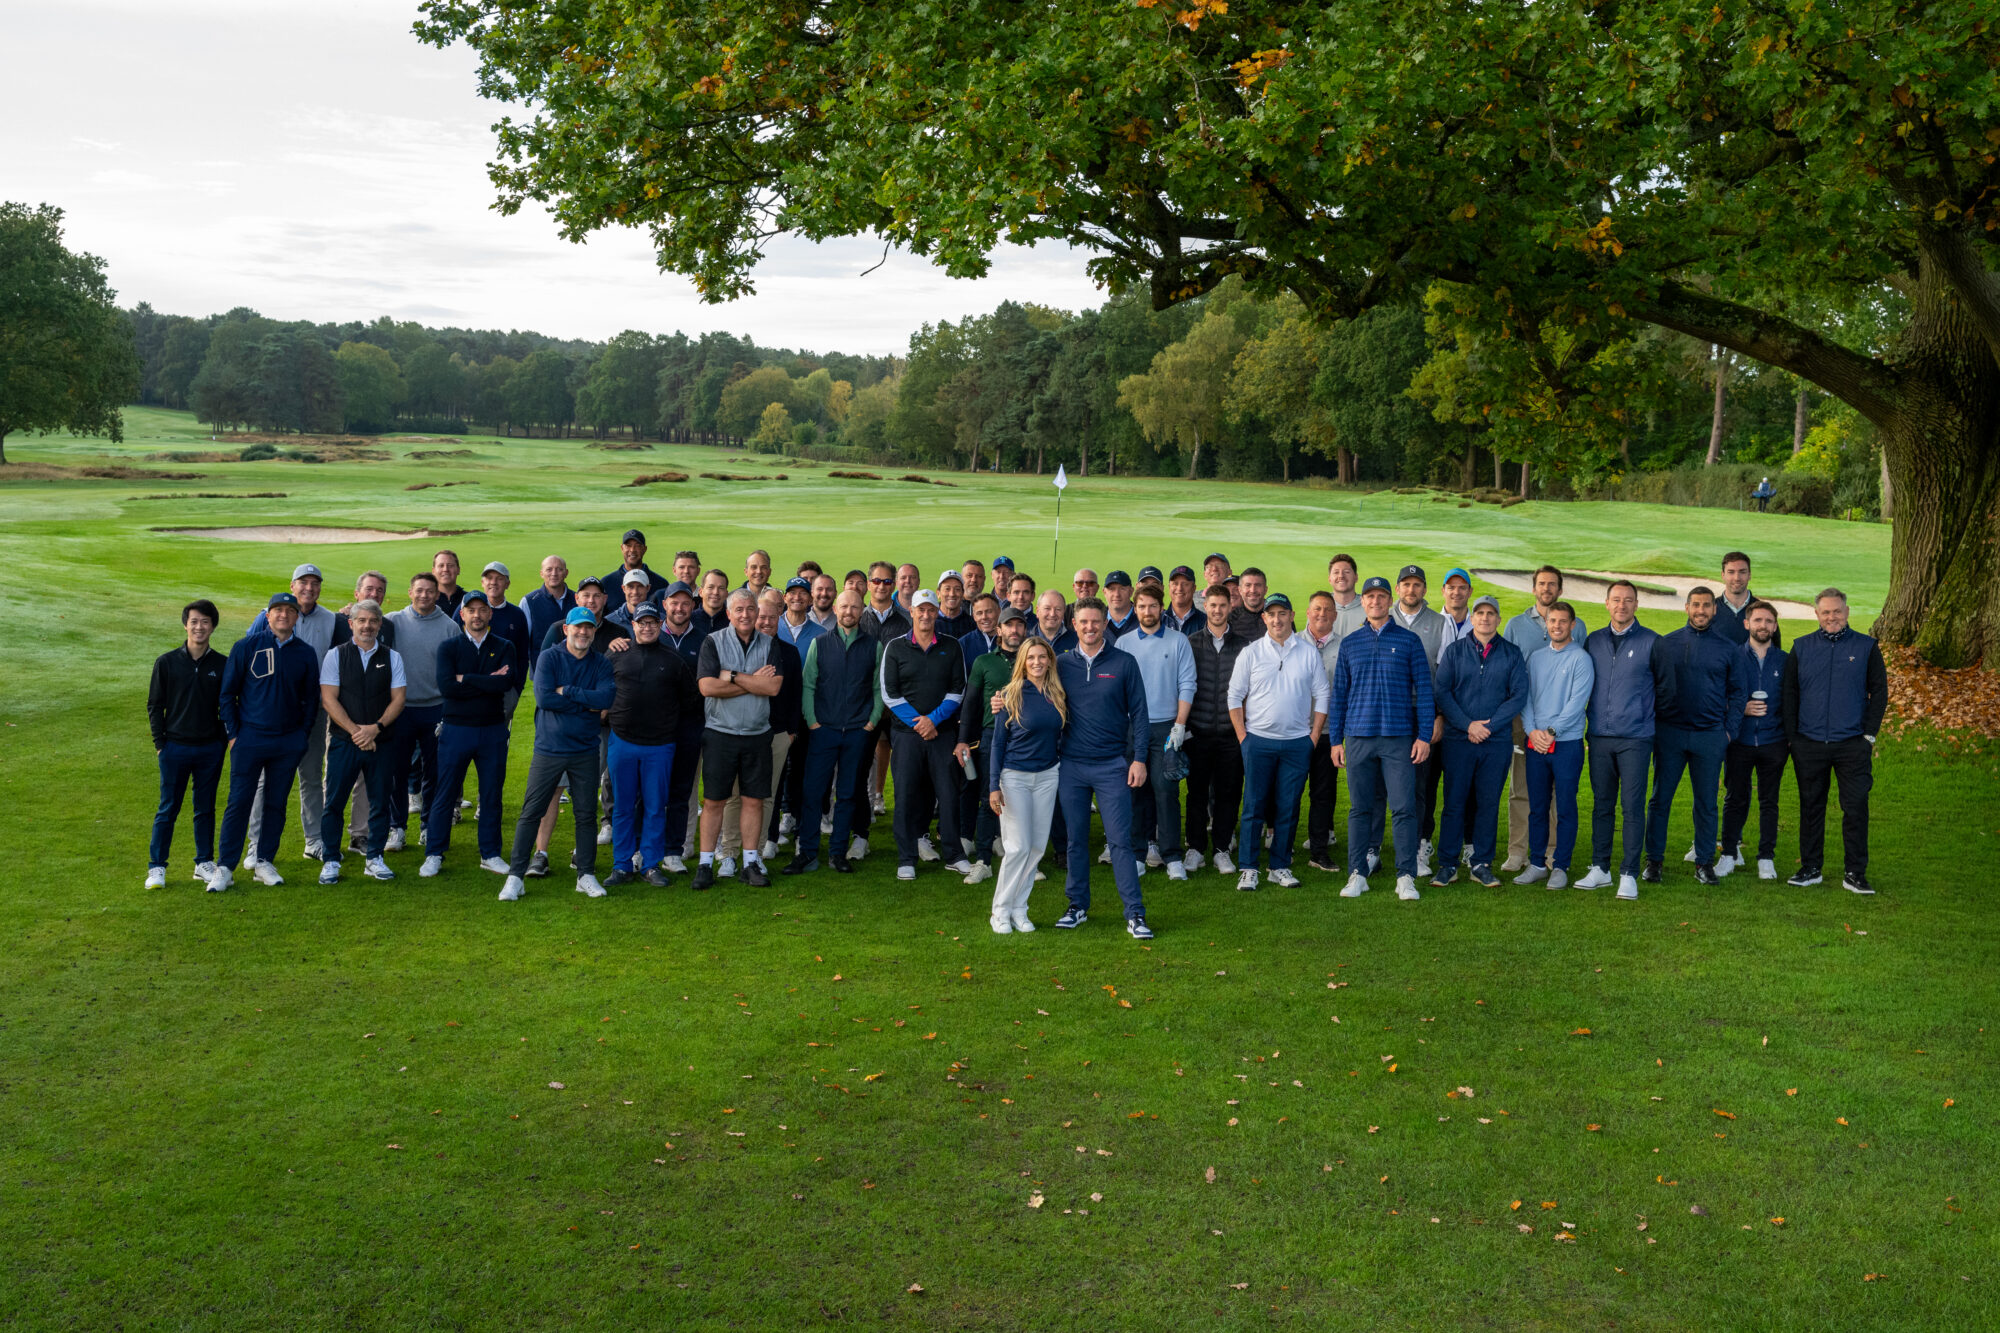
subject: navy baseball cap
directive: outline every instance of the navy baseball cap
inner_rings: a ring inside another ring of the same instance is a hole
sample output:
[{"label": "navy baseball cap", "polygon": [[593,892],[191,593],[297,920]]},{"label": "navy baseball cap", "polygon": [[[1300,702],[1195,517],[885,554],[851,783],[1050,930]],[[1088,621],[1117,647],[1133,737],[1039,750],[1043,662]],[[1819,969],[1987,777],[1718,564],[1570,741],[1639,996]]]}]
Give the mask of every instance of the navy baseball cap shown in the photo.
[{"label": "navy baseball cap", "polygon": [[285,591],[272,595],[267,604],[267,610],[283,606],[299,609],[300,604],[297,597],[289,591]]},{"label": "navy baseball cap", "polygon": [[1453,578],[1458,578],[1466,582],[1469,588],[1470,582],[1469,574],[1462,568],[1454,567],[1448,571],[1444,581],[1447,586]]},{"label": "navy baseball cap", "polygon": [[597,576],[587,576],[580,580],[577,586],[577,591],[581,591],[585,587],[595,587],[602,591],[602,580]]},{"label": "navy baseball cap", "polygon": [[1408,579],[1414,578],[1427,583],[1427,578],[1422,567],[1411,563],[1401,568],[1398,575],[1398,582]]},{"label": "navy baseball cap", "polygon": [[1105,579],[1105,586],[1123,586],[1128,587],[1132,586],[1131,576],[1124,570],[1112,570]]},{"label": "navy baseball cap", "polygon": [[1365,580],[1361,587],[1361,592],[1365,593],[1373,591],[1379,591],[1387,593],[1392,591],[1389,583],[1386,579],[1379,576],[1374,576]]},{"label": "navy baseball cap", "polygon": [[564,625],[596,625],[596,617],[588,608],[580,607],[574,607],[565,615]]},{"label": "navy baseball cap", "polygon": [[802,576],[794,576],[785,584],[785,591],[800,590],[810,591],[812,587],[812,580]]},{"label": "navy baseball cap", "polygon": [[677,595],[682,595],[694,598],[696,594],[687,582],[677,580],[668,586],[663,595],[663,600]]},{"label": "navy baseball cap", "polygon": [[991,563],[992,568],[996,569],[1004,567],[1010,569],[1015,569],[1015,564],[1010,557],[1002,555],[995,557]]},{"label": "navy baseball cap", "polygon": [[1137,576],[1140,583],[1151,582],[1157,583],[1162,581],[1162,575],[1159,567],[1147,565],[1141,568]]},{"label": "navy baseball cap", "polygon": [[1169,577],[1169,581],[1185,578],[1193,582],[1196,577],[1195,572],[1191,567],[1184,565],[1179,565],[1173,568]]},{"label": "navy baseball cap", "polygon": [[644,602],[632,612],[631,617],[634,621],[645,619],[660,619],[662,615],[660,608],[652,602]]},{"label": "navy baseball cap", "polygon": [[465,590],[461,599],[461,606],[466,602],[477,601],[490,607],[492,603],[482,589],[470,588]]},{"label": "navy baseball cap", "polygon": [[626,530],[620,542],[637,542],[643,545],[647,543],[644,535],[641,530],[635,528]]},{"label": "navy baseball cap", "polygon": [[1282,593],[1274,593],[1266,597],[1264,601],[1264,610],[1268,611],[1275,608],[1281,608],[1292,611],[1292,605],[1287,595]]}]

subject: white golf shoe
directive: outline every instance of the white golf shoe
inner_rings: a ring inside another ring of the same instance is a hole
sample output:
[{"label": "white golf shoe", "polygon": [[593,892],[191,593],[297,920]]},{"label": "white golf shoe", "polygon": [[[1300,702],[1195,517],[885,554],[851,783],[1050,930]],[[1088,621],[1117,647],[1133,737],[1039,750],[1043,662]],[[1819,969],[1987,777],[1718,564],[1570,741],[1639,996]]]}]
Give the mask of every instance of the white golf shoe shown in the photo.
[{"label": "white golf shoe", "polygon": [[428,855],[420,866],[419,873],[420,877],[427,878],[435,877],[442,873],[443,865],[443,860],[441,855]]},{"label": "white golf shoe", "polygon": [[1362,874],[1356,872],[1351,874],[1340,892],[1340,896],[1344,898],[1357,898],[1369,891],[1370,885]]},{"label": "white golf shoe", "polygon": [[272,862],[259,860],[255,865],[254,876],[258,883],[268,886],[279,886],[285,882],[283,877]]},{"label": "white golf shoe", "polygon": [[144,884],[145,889],[163,889],[166,884],[166,867],[157,865],[149,867]]},{"label": "white golf shoe", "polygon": [[1584,876],[1574,883],[1577,889],[1588,890],[1609,886],[1615,881],[1606,869],[1600,866],[1592,865]]},{"label": "white golf shoe", "polygon": [[1396,894],[1399,899],[1405,901],[1414,901],[1420,899],[1420,894],[1412,876],[1398,876],[1396,883]]},{"label": "white golf shoe", "polygon": [[521,877],[510,874],[506,879],[498,896],[499,901],[516,901],[525,896],[525,883]]}]

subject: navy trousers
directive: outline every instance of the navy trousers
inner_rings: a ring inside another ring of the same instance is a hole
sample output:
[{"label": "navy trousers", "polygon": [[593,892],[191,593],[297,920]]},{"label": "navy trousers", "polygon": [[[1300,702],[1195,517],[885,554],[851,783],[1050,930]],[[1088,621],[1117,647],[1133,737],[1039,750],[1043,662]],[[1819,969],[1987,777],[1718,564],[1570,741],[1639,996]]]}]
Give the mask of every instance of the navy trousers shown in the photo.
[{"label": "navy trousers", "polygon": [[287,819],[287,807],[295,774],[307,747],[307,736],[302,732],[277,738],[240,732],[231,751],[231,772],[229,794],[222,819],[218,863],[226,867],[236,865],[243,857],[249,814],[261,780],[264,785],[261,826],[257,856],[262,862],[275,858]]},{"label": "navy trousers", "polygon": [[1436,865],[1439,874],[1447,873],[1457,865],[1469,831],[1473,866],[1490,866],[1497,851],[1497,823],[1503,789],[1511,769],[1512,747],[1509,733],[1502,729],[1481,744],[1446,736],[1440,743],[1443,778],[1442,809]]},{"label": "navy trousers", "polygon": [[1417,786],[1418,767],[1410,758],[1414,736],[1393,737],[1348,737],[1344,745],[1350,800],[1348,857],[1350,873],[1367,874],[1367,854],[1374,830],[1385,809],[1393,824],[1397,874],[1414,877],[1421,825]]},{"label": "navy trousers", "polygon": [[478,786],[478,848],[481,859],[503,856],[502,815],[509,735],[506,722],[477,726],[446,723],[439,729],[436,747],[438,780],[425,821],[427,855],[442,855],[448,850],[460,792],[469,766],[476,770]]},{"label": "navy trousers", "polygon": [[1718,835],[1717,791],[1729,740],[1723,730],[1699,732],[1658,724],[1654,743],[1655,781],[1647,821],[1646,854],[1649,861],[1663,863],[1672,804],[1684,772],[1690,777],[1693,790],[1694,845],[1700,863],[1713,864]]},{"label": "navy trousers", "polygon": [[364,845],[367,858],[381,856],[389,831],[389,794],[386,789],[392,765],[391,753],[382,745],[371,751],[362,751],[350,744],[330,743],[327,748],[327,767],[320,835],[328,862],[338,864],[348,841],[342,836],[349,800],[358,779],[363,785],[368,805],[368,828]]},{"label": "navy trousers", "polygon": [[[1529,839],[1529,864],[1568,871],[1573,854],[1578,822],[1577,791],[1585,760],[1583,739],[1556,742],[1553,752],[1545,755],[1529,747],[1525,756],[1526,784],[1530,802]],[[1552,862],[1549,858],[1549,822],[1552,807],[1558,824]]]},{"label": "navy trousers", "polygon": [[216,797],[228,744],[220,741],[204,745],[185,745],[168,741],[159,750],[160,798],[153,824],[149,854],[149,866],[165,867],[169,861],[174,830],[188,787],[192,784],[194,801],[192,820],[196,849],[195,864],[215,860]]},{"label": "navy trousers", "polygon": [[689,853],[684,841],[689,824],[689,808],[699,770],[705,720],[702,713],[696,710],[691,719],[684,720],[675,737],[673,760],[668,780],[666,814],[667,856],[685,856]]},{"label": "navy trousers", "polygon": [[873,732],[862,726],[842,731],[823,726],[811,733],[804,776],[803,807],[797,818],[797,856],[808,859],[818,854],[828,792],[833,794],[834,804],[831,851],[844,857],[857,827],[857,803],[867,801],[866,784],[873,752]]},{"label": "navy trousers", "polygon": [[1066,758],[1061,761],[1058,801],[1068,834],[1068,869],[1066,891],[1071,908],[1089,909],[1091,860],[1088,835],[1092,799],[1095,795],[1116,886],[1127,918],[1144,916],[1144,906],[1132,844],[1133,816],[1132,790],[1127,784],[1128,763],[1121,758],[1091,762]]},{"label": "navy trousers", "polygon": [[1291,867],[1301,799],[1311,763],[1312,745],[1308,737],[1281,740],[1249,734],[1242,744],[1245,789],[1237,840],[1239,869],[1257,870],[1263,851],[1262,834],[1266,809],[1272,812],[1273,841],[1270,851],[1270,867],[1273,871]]},{"label": "navy trousers", "polygon": [[413,764],[421,762],[421,773],[418,781],[420,800],[417,806],[421,819],[426,819],[438,796],[438,731],[444,710],[441,704],[427,707],[407,707],[389,730],[389,749],[391,764],[389,799],[392,828],[407,829],[412,794]]},{"label": "navy trousers", "polygon": [[1610,871],[1616,821],[1622,816],[1624,831],[1624,852],[1618,868],[1620,875],[1638,875],[1645,832],[1648,770],[1653,754],[1653,738],[1591,737],[1588,747],[1588,761],[1593,793],[1592,864]]}]

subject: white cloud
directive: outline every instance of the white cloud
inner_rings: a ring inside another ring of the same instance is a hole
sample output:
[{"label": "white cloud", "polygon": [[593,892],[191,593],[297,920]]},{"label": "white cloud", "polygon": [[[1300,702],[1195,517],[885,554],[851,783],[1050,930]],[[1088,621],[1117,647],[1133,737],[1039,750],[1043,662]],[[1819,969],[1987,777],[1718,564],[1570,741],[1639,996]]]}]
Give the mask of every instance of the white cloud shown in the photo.
[{"label": "white cloud", "polygon": [[[573,245],[537,209],[500,217],[486,173],[493,123],[505,110],[476,96],[471,53],[422,47],[410,34],[411,0],[280,3],[276,0],[66,0],[65,4],[13,8],[0,17],[0,41],[10,53],[8,134],[0,137],[0,176],[6,197],[63,206],[71,243],[104,257],[122,300],[195,315],[246,304],[274,317],[334,320],[379,316],[600,338],[624,329],[747,332],[762,344],[878,353],[900,351],[919,324],[985,312],[1007,297],[1078,309],[1102,300],[1083,272],[1084,255],[1059,247],[1000,250],[987,279],[954,281],[924,260],[898,252],[863,278],[882,256],[881,243],[862,237],[816,245],[786,237],[771,243],[752,298],[719,307],[701,303],[687,279],[659,272],[644,234],[614,229]],[[76,96],[70,52],[89,48],[96,74],[89,98]]]}]

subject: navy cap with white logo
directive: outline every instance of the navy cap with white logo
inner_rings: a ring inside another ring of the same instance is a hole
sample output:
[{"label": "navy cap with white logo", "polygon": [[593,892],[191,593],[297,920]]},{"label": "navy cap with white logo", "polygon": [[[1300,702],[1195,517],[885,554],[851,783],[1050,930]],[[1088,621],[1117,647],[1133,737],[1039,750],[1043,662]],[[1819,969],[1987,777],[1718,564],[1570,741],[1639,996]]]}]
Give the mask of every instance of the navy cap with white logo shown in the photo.
[{"label": "navy cap with white logo", "polygon": [[1399,572],[1398,582],[1413,578],[1428,583],[1423,567],[1413,564],[1404,566]]},{"label": "navy cap with white logo", "polygon": [[296,596],[288,591],[274,594],[267,603],[267,610],[283,606],[287,606],[297,610],[300,604]]},{"label": "navy cap with white logo", "polygon": [[632,612],[632,620],[651,619],[660,619],[662,615],[660,608],[652,602],[644,602]]},{"label": "navy cap with white logo", "polygon": [[1162,581],[1162,575],[1160,569],[1154,565],[1142,566],[1138,573],[1138,579],[1140,583],[1151,582],[1158,583]]},{"label": "navy cap with white logo", "polygon": [[461,607],[466,603],[476,601],[491,607],[491,602],[483,590],[474,588],[465,590],[461,599]]},{"label": "navy cap with white logo", "polygon": [[1195,580],[1195,571],[1187,565],[1179,565],[1173,568],[1169,577],[1169,581],[1185,578],[1191,581]]},{"label": "navy cap with white logo", "polygon": [[642,545],[647,544],[644,534],[641,530],[634,528],[625,531],[621,540],[621,544],[625,542],[637,542]]},{"label": "navy cap with white logo", "polygon": [[602,590],[602,580],[597,576],[587,576],[579,581],[577,589],[579,592],[585,587],[596,587]]},{"label": "navy cap with white logo", "polygon": [[1365,593],[1373,591],[1390,592],[1391,588],[1389,583],[1386,579],[1379,576],[1374,576],[1365,580],[1361,586],[1361,592]]},{"label": "navy cap with white logo", "polygon": [[1264,599],[1263,610],[1267,612],[1273,609],[1280,608],[1288,611],[1292,610],[1292,605],[1288,596],[1282,593],[1274,593],[1269,595]]},{"label": "navy cap with white logo", "polygon": [[1120,586],[1131,587],[1132,583],[1131,576],[1124,570],[1112,570],[1105,578],[1105,587]]},{"label": "navy cap with white logo", "polygon": [[808,578],[801,576],[793,576],[784,587],[787,593],[793,590],[802,590],[810,592],[813,582]]}]

